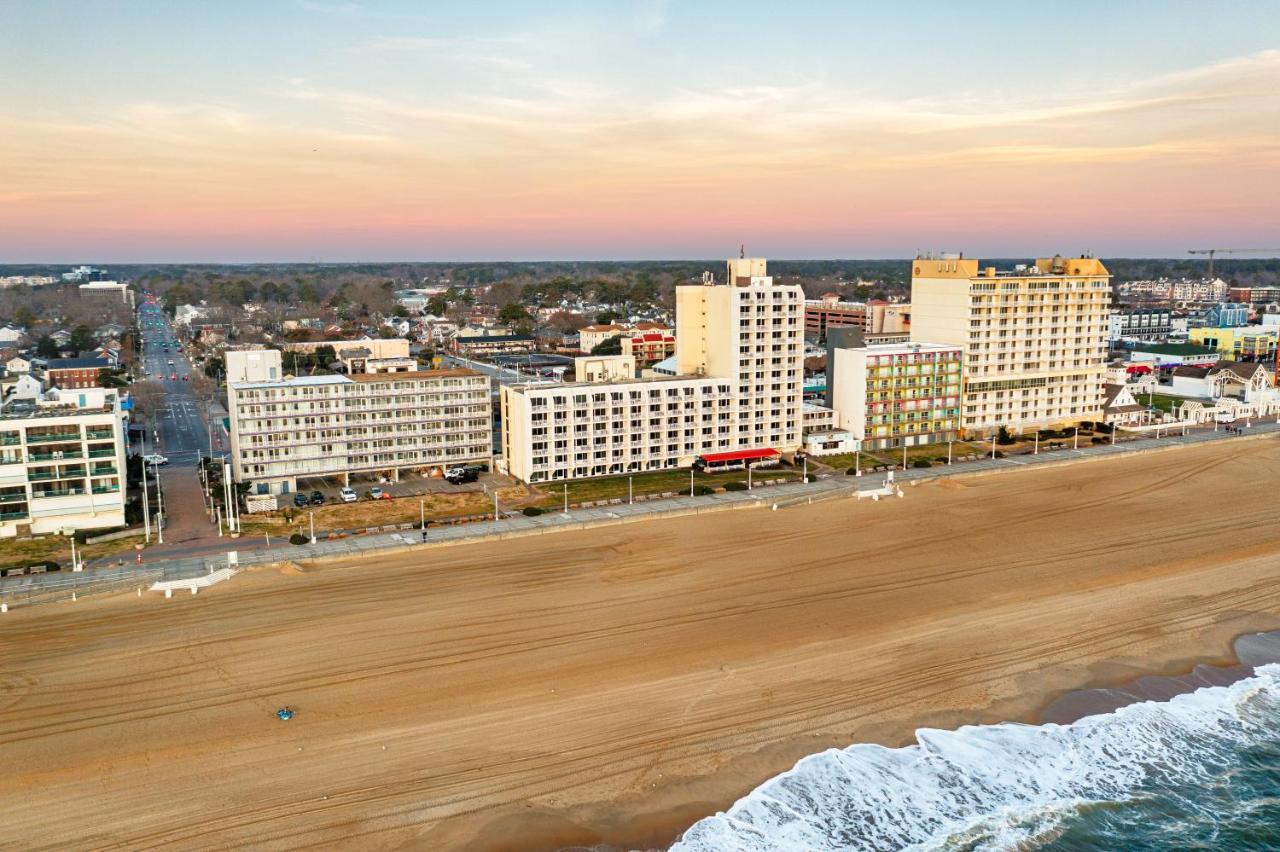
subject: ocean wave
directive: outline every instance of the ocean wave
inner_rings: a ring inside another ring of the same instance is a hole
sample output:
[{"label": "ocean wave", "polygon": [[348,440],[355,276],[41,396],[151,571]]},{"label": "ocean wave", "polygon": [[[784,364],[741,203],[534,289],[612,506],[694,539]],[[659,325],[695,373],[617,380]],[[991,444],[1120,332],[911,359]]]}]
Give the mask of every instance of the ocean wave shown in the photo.
[{"label": "ocean wave", "polygon": [[1280,664],[1258,666],[1253,675],[1228,686],[1208,687],[1161,702],[1142,702],[1066,724],[965,726],[955,731],[920,729],[915,745],[893,749],[863,743],[805,757],[790,770],[769,780],[724,812],[694,824],[672,848],[681,852],[754,852],[758,850],[921,850],[1029,848],[1050,844],[1063,825],[1086,809],[1103,808],[1160,790],[1184,789],[1188,784],[1211,783],[1228,773],[1241,749],[1274,740],[1280,715]]}]

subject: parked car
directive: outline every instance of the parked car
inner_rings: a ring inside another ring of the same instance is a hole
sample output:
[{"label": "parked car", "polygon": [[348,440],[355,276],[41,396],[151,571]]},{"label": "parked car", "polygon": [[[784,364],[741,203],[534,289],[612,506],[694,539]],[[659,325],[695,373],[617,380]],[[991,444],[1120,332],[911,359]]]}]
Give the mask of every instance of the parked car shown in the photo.
[{"label": "parked car", "polygon": [[325,498],[323,493],[317,490],[312,492],[310,496],[310,504],[316,506],[325,504]]},{"label": "parked car", "polygon": [[341,500],[344,502],[355,502],[359,499],[357,493],[349,487],[342,487],[339,493]]},{"label": "parked car", "polygon": [[368,498],[375,500],[391,499],[391,495],[385,492],[379,487],[372,487],[368,493]]},{"label": "parked car", "polygon": [[162,466],[168,464],[168,459],[162,455],[158,454],[147,454],[142,457],[144,465],[155,465]]},{"label": "parked car", "polygon": [[296,507],[304,507],[308,505],[307,496],[300,492],[296,492],[293,497],[293,502]]},{"label": "parked car", "polygon": [[464,467],[455,467],[447,470],[445,476],[446,480],[451,483],[457,485],[476,481],[479,476],[479,471],[470,466]]}]

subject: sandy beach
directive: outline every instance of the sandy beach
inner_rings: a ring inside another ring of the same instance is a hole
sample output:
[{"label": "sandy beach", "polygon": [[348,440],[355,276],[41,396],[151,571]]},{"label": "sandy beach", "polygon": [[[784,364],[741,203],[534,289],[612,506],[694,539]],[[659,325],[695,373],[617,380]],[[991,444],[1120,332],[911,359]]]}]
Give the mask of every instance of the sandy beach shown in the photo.
[{"label": "sandy beach", "polygon": [[[0,845],[26,848],[297,847],[536,849],[603,843],[629,848],[665,846],[697,818],[717,811],[806,754],[855,742],[905,743],[917,727],[1037,719],[1039,710],[1066,690],[1119,684],[1143,674],[1184,672],[1199,662],[1230,663],[1230,640],[1241,633],[1280,628],[1280,524],[1275,523],[1280,440],[1223,443],[1053,469],[944,480],[909,489],[904,500],[856,503],[847,499],[777,511],[743,510],[389,556],[355,563],[255,571],[193,597],[125,596],[12,611],[0,618]],[[298,709],[294,721],[278,722],[272,712],[285,703]]]}]

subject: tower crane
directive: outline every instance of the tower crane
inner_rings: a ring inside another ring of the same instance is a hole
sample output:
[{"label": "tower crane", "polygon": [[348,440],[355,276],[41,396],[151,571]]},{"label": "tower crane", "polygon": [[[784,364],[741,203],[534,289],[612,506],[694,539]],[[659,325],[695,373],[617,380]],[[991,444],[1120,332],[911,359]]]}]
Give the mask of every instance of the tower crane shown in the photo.
[{"label": "tower crane", "polygon": [[1214,248],[1209,249],[1188,250],[1188,254],[1208,256],[1208,276],[1211,280],[1214,276],[1214,264],[1215,254],[1262,253],[1269,253],[1280,254],[1280,249],[1232,248],[1234,249]]}]

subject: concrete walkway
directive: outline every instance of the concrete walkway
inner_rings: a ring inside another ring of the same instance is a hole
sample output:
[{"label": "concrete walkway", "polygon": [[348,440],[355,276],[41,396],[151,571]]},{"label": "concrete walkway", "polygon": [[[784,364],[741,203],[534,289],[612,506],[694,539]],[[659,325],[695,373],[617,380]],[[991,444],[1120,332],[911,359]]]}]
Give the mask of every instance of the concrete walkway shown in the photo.
[{"label": "concrete walkway", "polygon": [[[885,472],[856,477],[835,473],[812,477],[810,482],[758,486],[752,491],[722,492],[705,496],[688,496],[626,504],[550,512],[534,517],[518,515],[500,520],[428,528],[425,544],[418,530],[319,541],[313,545],[287,545],[237,552],[235,559],[240,566],[329,558],[338,559],[381,555],[395,550],[450,545],[484,539],[516,538],[596,525],[632,522],[657,517],[755,507],[790,506],[853,494],[884,485]],[[1239,435],[1202,427],[1185,435],[1133,439],[1073,449],[1044,450],[1037,455],[1020,455],[997,459],[986,458],[924,469],[896,470],[894,482],[909,485],[942,477],[981,474],[1108,458],[1179,446],[1280,435],[1280,425],[1270,422],[1254,424]],[[69,600],[72,590],[80,594],[163,580],[189,579],[228,566],[226,553],[171,559],[154,559],[148,564],[89,570],[78,574],[60,573],[0,579],[0,602],[18,604],[52,599]]]}]

